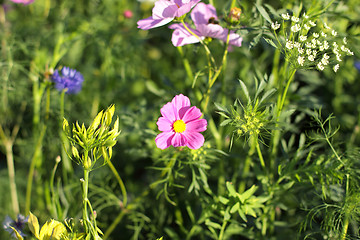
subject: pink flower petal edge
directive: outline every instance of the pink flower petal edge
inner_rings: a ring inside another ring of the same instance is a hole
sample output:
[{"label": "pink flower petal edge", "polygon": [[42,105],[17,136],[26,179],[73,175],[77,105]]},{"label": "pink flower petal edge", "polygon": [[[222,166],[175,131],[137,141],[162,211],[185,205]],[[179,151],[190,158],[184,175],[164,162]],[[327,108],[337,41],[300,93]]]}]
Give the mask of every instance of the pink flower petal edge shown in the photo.
[{"label": "pink flower petal edge", "polygon": [[155,6],[152,10],[152,16],[148,18],[137,21],[138,28],[145,30],[162,26],[172,21],[176,17],[180,17],[191,11],[190,10],[201,0],[159,0],[155,2]]}]

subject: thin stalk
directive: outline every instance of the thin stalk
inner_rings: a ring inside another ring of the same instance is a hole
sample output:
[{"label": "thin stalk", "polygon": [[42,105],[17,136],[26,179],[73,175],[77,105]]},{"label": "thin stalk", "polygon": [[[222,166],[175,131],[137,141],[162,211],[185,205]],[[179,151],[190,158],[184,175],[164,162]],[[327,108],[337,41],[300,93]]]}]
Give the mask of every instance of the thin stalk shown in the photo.
[{"label": "thin stalk", "polygon": [[236,5],[236,0],[232,0],[231,4],[230,9],[234,8]]},{"label": "thin stalk", "polygon": [[257,152],[260,162],[260,163],[264,170],[266,170],[266,168],[262,153],[260,148],[257,136],[255,136],[255,140],[256,138],[255,143]]},{"label": "thin stalk", "polygon": [[[346,238],[347,233],[349,224],[349,215],[347,211],[346,212],[344,218],[343,228],[342,229],[341,236],[341,240],[345,240]],[[349,174],[346,174],[346,195],[348,194],[349,188]]]},{"label": "thin stalk", "polygon": [[71,166],[71,161],[68,156],[65,149],[69,149],[69,141],[65,134],[62,130],[63,119],[65,118],[65,97],[66,89],[61,90],[60,101],[60,110],[59,129],[59,133],[63,146],[61,149],[62,162],[63,164],[62,172],[64,183],[67,183],[68,181],[67,173],[72,173],[73,171],[72,164]]},{"label": "thin stalk", "polygon": [[345,214],[343,226],[341,234],[341,240],[345,240],[346,238],[347,233],[349,224],[349,219],[348,214]]},{"label": "thin stalk", "polygon": [[13,153],[13,145],[11,141],[6,141],[6,143],[4,143],[6,152],[9,180],[11,197],[12,201],[12,203],[13,212],[16,216],[19,212],[19,205],[17,192],[15,178],[15,171]]},{"label": "thin stalk", "polygon": [[227,55],[228,53],[228,49],[230,38],[230,31],[229,29],[228,33],[224,51],[220,67],[218,68],[215,66],[216,71],[215,72],[214,76],[209,76],[209,85],[206,94],[204,106],[203,108],[204,112],[206,112],[210,97],[210,95],[212,87],[220,74],[221,73],[223,68],[226,64]]},{"label": "thin stalk", "polygon": [[203,41],[201,38],[188,28],[189,27],[185,24],[184,20],[181,20],[181,22],[184,27],[189,33],[197,38],[204,48],[206,52],[206,53],[210,58],[211,61],[215,68],[217,68],[216,66],[216,62],[214,58],[211,53],[211,52],[208,47]]},{"label": "thin stalk", "polygon": [[280,115],[284,105],[287,94],[290,84],[292,81],[294,77],[296,70],[297,69],[293,69],[292,72],[291,72],[289,77],[285,88],[281,98],[280,106],[278,107],[277,116],[277,120]]},{"label": "thin stalk", "polygon": [[115,176],[118,182],[122,192],[123,198],[123,206],[126,207],[127,203],[127,194],[125,186],[121,178],[116,169],[112,163],[111,161],[107,161],[108,165]]},{"label": "thin stalk", "polygon": [[104,240],[108,239],[108,238],[112,232],[113,232],[116,227],[120,222],[127,212],[123,210],[124,211],[121,211],[114,221],[112,223],[107,229],[103,237]]},{"label": "thin stalk", "polygon": [[[218,239],[219,240],[223,240],[224,236],[225,229],[228,222],[229,221],[225,219],[225,216],[224,217],[223,224],[222,224]],[[225,213],[225,215],[228,214],[227,210]]]},{"label": "thin stalk", "polygon": [[39,159],[39,155],[41,154],[42,142],[46,131],[46,127],[44,124],[41,130],[40,135],[37,142],[33,156],[31,162],[29,170],[27,184],[26,194],[25,211],[26,216],[29,212],[30,211],[31,199],[32,184],[33,182],[34,172],[37,160]]},{"label": "thin stalk", "polygon": [[191,82],[194,80],[194,75],[191,68],[190,64],[188,60],[185,56],[185,55],[181,46],[177,47],[178,52],[179,52],[182,59],[183,64],[188,78]]},{"label": "thin stalk", "polygon": [[48,120],[50,112],[50,89],[47,85],[46,90],[46,99],[45,114],[45,120]]},{"label": "thin stalk", "polygon": [[256,140],[253,136],[252,138],[252,142],[250,146],[250,148],[246,157],[244,164],[242,176],[243,180],[240,183],[238,191],[239,192],[241,193],[245,191],[246,185],[246,178],[249,174],[252,157],[255,152],[256,148]]},{"label": "thin stalk", "polygon": [[84,169],[84,173],[83,184],[83,218],[86,235],[87,234],[89,233],[88,224],[90,221],[87,208],[88,204],[87,205],[88,198],[88,194],[89,176],[89,172],[91,172],[87,169]]},{"label": "thin stalk", "polygon": [[50,184],[51,198],[51,202],[53,214],[57,220],[59,218],[58,214],[58,210],[55,197],[54,182],[56,172],[58,165],[59,164],[61,160],[60,156],[59,155],[56,159],[55,165],[52,171],[52,172],[50,180]]}]

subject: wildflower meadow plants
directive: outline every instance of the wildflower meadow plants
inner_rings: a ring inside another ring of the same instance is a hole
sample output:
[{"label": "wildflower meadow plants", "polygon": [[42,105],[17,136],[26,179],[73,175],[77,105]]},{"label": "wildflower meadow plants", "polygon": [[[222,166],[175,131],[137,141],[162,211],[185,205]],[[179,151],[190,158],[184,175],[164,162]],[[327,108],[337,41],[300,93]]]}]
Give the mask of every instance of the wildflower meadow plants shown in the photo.
[{"label": "wildflower meadow plants", "polygon": [[143,0],[135,1],[16,1],[5,1],[0,9],[0,100],[0,197],[1,239],[209,239],[358,239],[360,210],[359,147],[360,142],[359,95],[359,5],[356,0],[286,1]]}]

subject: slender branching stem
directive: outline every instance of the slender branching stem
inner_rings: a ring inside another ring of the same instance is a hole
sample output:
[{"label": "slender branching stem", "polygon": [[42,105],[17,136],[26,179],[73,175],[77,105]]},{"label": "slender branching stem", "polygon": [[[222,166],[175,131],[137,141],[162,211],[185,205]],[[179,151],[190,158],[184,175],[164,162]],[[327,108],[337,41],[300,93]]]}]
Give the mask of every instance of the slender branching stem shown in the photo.
[{"label": "slender branching stem", "polygon": [[25,214],[27,214],[30,212],[31,200],[31,196],[32,186],[35,168],[36,164],[38,159],[41,154],[42,142],[46,131],[46,127],[47,126],[43,125],[41,130],[40,135],[38,138],[37,145],[36,143],[35,149],[31,162],[29,170],[28,177],[26,192],[25,210]]},{"label": "slender branching stem", "polygon": [[123,197],[123,203],[122,203],[125,208],[127,204],[127,194],[125,186],[121,178],[116,169],[112,163],[113,162],[109,161],[107,163],[111,170],[115,176],[115,177],[117,180],[121,189]]},{"label": "slender branching stem", "polygon": [[19,205],[17,191],[15,179],[15,170],[13,152],[13,145],[12,141],[6,141],[4,142],[3,142],[5,146],[6,156],[8,169],[9,181],[10,187],[10,191],[12,203],[13,212],[16,216],[19,212]]},{"label": "slender branching stem", "polygon": [[193,81],[194,79],[194,75],[191,68],[189,61],[185,56],[183,49],[180,45],[179,47],[177,47],[178,52],[179,52],[182,59],[183,63],[187,76],[190,81]]},{"label": "slender branching stem", "polygon": [[256,140],[255,141],[256,148],[257,152],[260,162],[260,163],[263,168],[265,172],[266,170],[266,168],[264,160],[260,147],[259,142],[257,136],[254,136]]},{"label": "slender branching stem", "polygon": [[229,209],[226,209],[224,215],[223,224],[222,224],[218,239],[218,240],[222,240],[224,239],[224,235],[225,229],[227,225],[228,221],[228,219],[226,219],[226,217],[229,213]]},{"label": "slender branching stem", "polygon": [[197,38],[204,48],[206,52],[207,55],[209,56],[212,63],[215,68],[216,68],[216,62],[214,58],[211,53],[210,49],[208,47],[201,38],[197,35],[189,28],[188,27],[185,23],[184,20],[181,20],[181,22],[185,29],[192,35]]}]

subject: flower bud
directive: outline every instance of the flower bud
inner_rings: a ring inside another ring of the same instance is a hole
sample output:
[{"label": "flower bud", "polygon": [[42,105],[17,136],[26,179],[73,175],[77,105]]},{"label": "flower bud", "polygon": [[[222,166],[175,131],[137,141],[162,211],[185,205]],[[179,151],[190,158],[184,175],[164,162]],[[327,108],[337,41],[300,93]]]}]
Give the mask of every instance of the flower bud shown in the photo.
[{"label": "flower bud", "polygon": [[228,22],[233,25],[236,25],[240,23],[241,11],[241,9],[237,7],[232,7],[230,11],[228,17]]}]

